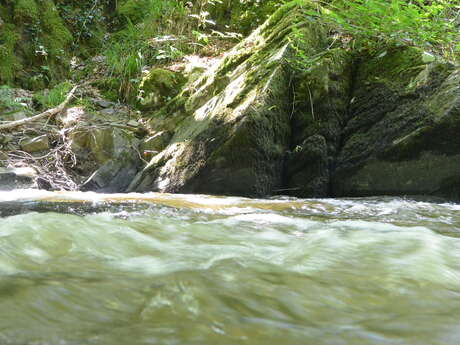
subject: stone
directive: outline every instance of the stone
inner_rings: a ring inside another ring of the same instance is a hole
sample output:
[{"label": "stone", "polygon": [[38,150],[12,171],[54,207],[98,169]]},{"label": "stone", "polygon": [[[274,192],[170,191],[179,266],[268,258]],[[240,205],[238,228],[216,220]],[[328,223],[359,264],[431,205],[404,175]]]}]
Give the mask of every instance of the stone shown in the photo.
[{"label": "stone", "polygon": [[0,134],[0,145],[5,145],[7,144],[13,140],[13,137],[10,135],[4,134]]},{"label": "stone", "polygon": [[0,151],[0,166],[4,166],[6,165],[8,160],[8,156],[6,152]]},{"label": "stone", "polygon": [[31,153],[43,151],[49,149],[49,140],[47,135],[42,135],[37,137],[31,138],[26,138],[21,140],[20,143],[21,150]]},{"label": "stone", "polygon": [[84,184],[81,190],[90,190],[104,192],[124,192],[127,187],[140,169],[141,161],[138,151],[139,141],[132,131],[114,127],[98,127],[80,128],[77,126],[70,131],[68,135],[72,140],[72,149],[77,156],[77,161],[81,170],[93,172]]},{"label": "stone", "polygon": [[128,186],[139,170],[137,159],[133,159],[134,152],[132,152],[130,157],[126,156],[124,160],[116,159],[111,159],[98,168],[85,183],[83,190],[94,190],[99,192],[110,193],[125,191]]},{"label": "stone", "polygon": [[112,108],[116,106],[116,103],[101,99],[91,99],[92,102],[97,106],[101,108]]},{"label": "stone", "polygon": [[28,117],[27,113],[23,111],[19,111],[21,112],[16,112],[12,114],[13,119],[16,121],[24,119]]},{"label": "stone", "polygon": [[99,129],[98,128],[90,131],[89,138],[88,147],[93,154],[98,164],[103,164],[111,158],[113,154],[113,130],[109,128],[105,128]]},{"label": "stone", "polygon": [[139,86],[139,92],[137,98],[139,107],[144,110],[151,110],[160,108],[176,95],[178,94],[187,79],[179,72],[176,72],[160,68],[154,68],[144,76]]},{"label": "stone", "polygon": [[36,171],[32,168],[25,167],[23,168],[0,168],[0,191],[6,191],[18,189],[36,188],[36,182],[35,182],[37,175]]},{"label": "stone", "polygon": [[139,126],[139,122],[136,120],[129,120],[127,123],[128,126],[137,127]]},{"label": "stone", "polygon": [[112,116],[116,114],[117,112],[117,110],[113,107],[109,107],[111,108],[105,108],[99,111],[100,114],[107,116]]}]

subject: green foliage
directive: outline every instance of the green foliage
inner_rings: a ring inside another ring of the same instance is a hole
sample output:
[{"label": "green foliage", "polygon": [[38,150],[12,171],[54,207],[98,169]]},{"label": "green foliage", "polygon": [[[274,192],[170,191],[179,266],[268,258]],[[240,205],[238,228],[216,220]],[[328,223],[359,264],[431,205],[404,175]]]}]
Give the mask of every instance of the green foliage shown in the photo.
[{"label": "green foliage", "polygon": [[14,8],[14,20],[19,21],[30,23],[34,23],[38,20],[39,16],[39,9],[35,0],[16,0]]},{"label": "green foliage", "polygon": [[66,47],[72,40],[72,35],[64,24],[52,0],[43,0],[41,6],[41,24],[43,31],[43,45],[48,48],[49,54],[53,57],[60,57],[64,56]]},{"label": "green foliage", "polygon": [[17,62],[14,53],[15,46],[18,39],[18,36],[15,31],[15,26],[11,24],[3,24],[1,28],[0,35],[0,83],[11,83],[14,79],[14,72],[17,67]]},{"label": "green foliage", "polygon": [[417,46],[443,55],[452,60],[457,58],[460,51],[460,44],[458,14],[460,10],[460,0],[443,0],[431,1],[415,0],[411,1],[401,0],[335,0],[330,2],[325,2],[324,7],[316,11],[308,11],[308,15],[319,16],[332,24],[343,33],[352,36],[355,47],[373,50],[377,50],[383,45],[389,46],[396,45]]},{"label": "green foliage", "polygon": [[41,105],[41,107],[45,109],[55,107],[61,103],[65,100],[66,96],[72,87],[72,84],[67,81],[57,85],[50,90],[41,91],[34,95],[34,100]]},{"label": "green foliage", "polygon": [[168,17],[172,13],[177,11],[182,12],[184,7],[182,1],[158,0],[120,0],[117,4],[117,14],[122,17],[127,21],[135,24],[144,21],[149,22],[156,21],[162,18]]},{"label": "green foliage", "polygon": [[168,31],[169,33],[181,31],[181,21],[186,18],[184,6],[180,1],[152,0],[127,0],[119,2],[117,12],[124,17],[125,24],[123,29],[113,34],[107,43],[103,54],[106,56],[109,69],[109,77],[121,79],[118,91],[122,100],[135,100],[135,96],[140,79],[143,66],[181,58],[184,54],[180,48],[173,43],[183,42],[172,35],[162,36],[163,32]]},{"label": "green foliage", "polygon": [[72,47],[75,49],[80,49],[84,46],[99,47],[101,46],[104,33],[109,19],[106,13],[110,11],[110,6],[113,0],[87,0],[79,1],[78,7],[73,0],[55,0],[57,9],[61,18],[67,27],[69,28],[73,35]]},{"label": "green foliage", "polygon": [[[239,1],[230,1],[232,8],[231,22],[233,28],[245,34],[247,34],[260,25],[278,8],[287,1],[273,0],[237,0]],[[232,3],[236,2],[236,4]]]}]

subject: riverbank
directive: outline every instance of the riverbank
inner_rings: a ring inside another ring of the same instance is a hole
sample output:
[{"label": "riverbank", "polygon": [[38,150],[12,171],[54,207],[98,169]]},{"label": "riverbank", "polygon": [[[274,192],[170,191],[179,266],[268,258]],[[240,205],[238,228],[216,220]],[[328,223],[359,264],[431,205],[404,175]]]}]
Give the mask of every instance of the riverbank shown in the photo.
[{"label": "riverbank", "polygon": [[[6,123],[23,118],[57,105],[75,84],[81,85],[72,103],[56,117],[48,117],[39,122],[1,133],[0,178],[2,189],[32,187],[53,190],[89,190],[103,192],[139,192],[198,193],[247,196],[268,196],[282,194],[301,197],[334,197],[384,195],[425,195],[460,200],[460,144],[456,135],[460,127],[460,71],[458,66],[433,52],[413,45],[390,44],[371,50],[357,49],[350,37],[322,17],[319,10],[308,1],[294,1],[282,6],[261,26],[226,53],[214,49],[214,55],[188,55],[176,61],[147,68],[131,79],[114,75],[116,66],[110,54],[92,57],[85,61],[75,60],[73,65],[74,81],[61,83],[48,90],[31,91],[6,87],[0,90],[3,118]],[[166,39],[160,44],[173,44],[174,40]],[[213,46],[226,49],[231,43]]]}]

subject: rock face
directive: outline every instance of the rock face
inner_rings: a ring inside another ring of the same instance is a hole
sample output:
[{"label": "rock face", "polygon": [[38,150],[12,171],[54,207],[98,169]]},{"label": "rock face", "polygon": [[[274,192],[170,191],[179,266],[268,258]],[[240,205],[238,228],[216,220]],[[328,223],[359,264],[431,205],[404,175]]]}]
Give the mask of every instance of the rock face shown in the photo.
[{"label": "rock face", "polygon": [[348,121],[343,130],[343,145],[336,161],[336,169],[333,181],[333,191],[336,196],[391,195],[437,195],[460,199],[460,142],[458,135],[460,127],[460,70],[445,63],[433,62],[425,65],[422,52],[409,48],[389,51],[379,56],[368,59],[360,63],[355,78],[356,86],[353,92]]},{"label": "rock face", "polygon": [[154,191],[262,196],[280,193],[304,197],[424,194],[460,198],[460,141],[457,137],[460,125],[460,71],[415,48],[387,48],[371,56],[364,56],[332,43],[326,28],[302,15],[309,1],[284,5],[261,27],[227,54],[219,63],[197,80],[186,85],[182,92],[153,115],[150,125],[155,132],[171,134],[171,139],[155,147],[151,161],[129,186],[130,191]]},{"label": "rock face", "polygon": [[[286,153],[289,149],[291,132],[290,120],[292,108],[290,83],[293,69],[285,62],[293,54],[289,40],[295,27],[302,20],[301,11],[292,4],[282,8],[261,27],[227,54],[217,65],[183,90],[180,94],[155,115],[151,122],[153,128],[174,133],[167,147],[153,158],[148,165],[131,184],[129,190],[142,191],[155,190],[167,192],[178,192],[249,195],[267,195],[282,187]],[[314,51],[323,42],[322,32],[308,26],[309,48]]]}]

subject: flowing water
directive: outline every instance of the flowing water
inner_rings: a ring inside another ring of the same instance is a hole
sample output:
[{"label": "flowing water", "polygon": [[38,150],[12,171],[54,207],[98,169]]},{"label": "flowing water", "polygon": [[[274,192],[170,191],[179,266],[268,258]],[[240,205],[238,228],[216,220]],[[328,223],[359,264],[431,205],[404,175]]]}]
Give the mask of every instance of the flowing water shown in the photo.
[{"label": "flowing water", "polygon": [[460,205],[394,198],[327,199],[308,200],[285,198],[254,200],[244,198],[154,194],[100,195],[89,193],[57,193],[26,191],[0,192],[0,345],[33,345],[136,345],[140,344],[217,345],[295,345],[440,344],[460,344]]}]

